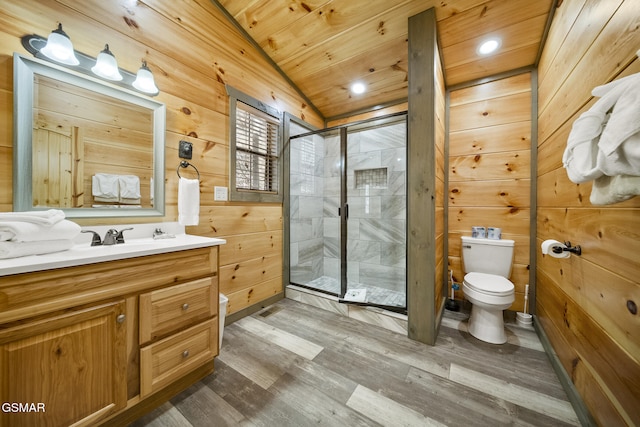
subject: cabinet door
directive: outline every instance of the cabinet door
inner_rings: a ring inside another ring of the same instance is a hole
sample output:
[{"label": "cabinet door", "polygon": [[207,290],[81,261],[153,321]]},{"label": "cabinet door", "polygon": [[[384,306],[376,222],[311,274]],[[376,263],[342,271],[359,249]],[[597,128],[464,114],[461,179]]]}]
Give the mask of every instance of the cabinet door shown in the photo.
[{"label": "cabinet door", "polygon": [[66,426],[77,422],[88,425],[105,416],[126,406],[127,397],[125,304],[122,300],[114,302],[73,311],[16,325],[0,330],[0,404],[4,405],[0,412],[0,426]]}]

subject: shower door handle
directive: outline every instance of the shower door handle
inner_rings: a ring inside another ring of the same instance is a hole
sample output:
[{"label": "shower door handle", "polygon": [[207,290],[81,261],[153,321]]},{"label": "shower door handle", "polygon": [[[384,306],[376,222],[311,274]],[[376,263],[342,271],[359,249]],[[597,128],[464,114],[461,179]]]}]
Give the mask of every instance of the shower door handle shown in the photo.
[{"label": "shower door handle", "polygon": [[[345,220],[348,219],[349,215],[349,205],[347,204],[344,205],[345,213]],[[340,218],[341,214],[341,209],[339,206],[338,211],[338,215]]]}]

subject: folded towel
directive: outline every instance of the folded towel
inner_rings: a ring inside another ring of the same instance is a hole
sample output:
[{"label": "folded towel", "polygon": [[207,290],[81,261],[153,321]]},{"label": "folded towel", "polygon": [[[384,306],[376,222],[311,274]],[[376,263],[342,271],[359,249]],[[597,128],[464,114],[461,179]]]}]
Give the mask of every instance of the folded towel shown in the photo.
[{"label": "folded towel", "polygon": [[122,202],[123,199],[134,200],[138,200],[138,204],[141,196],[140,189],[140,180],[138,176],[132,175],[118,175],[119,191],[119,197]]},{"label": "folded towel", "polygon": [[63,251],[71,248],[74,244],[72,240],[68,239],[62,240],[37,241],[29,242],[0,242],[0,259],[15,258],[24,256],[45,254]]},{"label": "folded towel", "polygon": [[97,173],[92,178],[92,194],[95,200],[98,200],[102,202],[117,202],[119,199],[119,182],[118,175],[102,173]]},{"label": "folded towel", "polygon": [[62,210],[52,209],[44,211],[16,212],[0,212],[0,221],[14,221],[27,222],[35,224],[39,224],[45,226],[51,226],[65,219],[65,215]]},{"label": "folded towel", "polygon": [[612,177],[603,176],[595,180],[592,187],[592,191],[590,197],[590,202],[595,205],[605,205],[618,203],[627,200],[640,194],[640,177],[636,176],[622,175]]},{"label": "folded towel", "polygon": [[200,200],[199,185],[199,179],[188,179],[180,177],[179,179],[178,198],[178,221],[180,225],[198,225],[199,221]]},{"label": "folded towel", "polygon": [[51,226],[45,226],[38,224],[16,221],[0,221],[0,241],[37,241],[73,239],[81,233],[81,227],[77,224],[68,220],[63,220]]}]

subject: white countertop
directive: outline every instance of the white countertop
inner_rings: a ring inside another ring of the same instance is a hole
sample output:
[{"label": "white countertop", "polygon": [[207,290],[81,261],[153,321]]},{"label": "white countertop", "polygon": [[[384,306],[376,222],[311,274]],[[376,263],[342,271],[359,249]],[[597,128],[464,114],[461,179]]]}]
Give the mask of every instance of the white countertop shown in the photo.
[{"label": "white countertop", "polygon": [[184,228],[174,226],[170,223],[164,223],[159,226],[166,231],[176,236],[175,238],[157,239],[142,236],[151,236],[153,231],[158,226],[151,224],[143,224],[127,226],[120,225],[115,227],[83,227],[83,229],[94,230],[103,237],[105,229],[114,228],[119,230],[129,227],[134,227],[134,230],[124,232],[125,244],[102,246],[90,246],[91,233],[83,234],[74,240],[76,244],[68,250],[54,253],[0,260],[0,276],[55,269],[137,257],[221,245],[227,242],[223,239],[184,234]]}]

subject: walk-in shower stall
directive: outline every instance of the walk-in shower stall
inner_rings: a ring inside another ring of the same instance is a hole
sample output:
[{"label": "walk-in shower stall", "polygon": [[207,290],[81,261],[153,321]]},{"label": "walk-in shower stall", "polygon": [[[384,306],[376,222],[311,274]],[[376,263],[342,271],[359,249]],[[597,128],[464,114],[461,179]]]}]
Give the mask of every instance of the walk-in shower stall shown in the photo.
[{"label": "walk-in shower stall", "polygon": [[377,306],[400,312],[406,312],[406,180],[407,127],[406,114],[401,114],[339,127],[310,132],[301,125],[291,122],[288,145],[289,172],[288,181],[288,210],[289,260],[289,283],[336,296],[342,301]]}]

